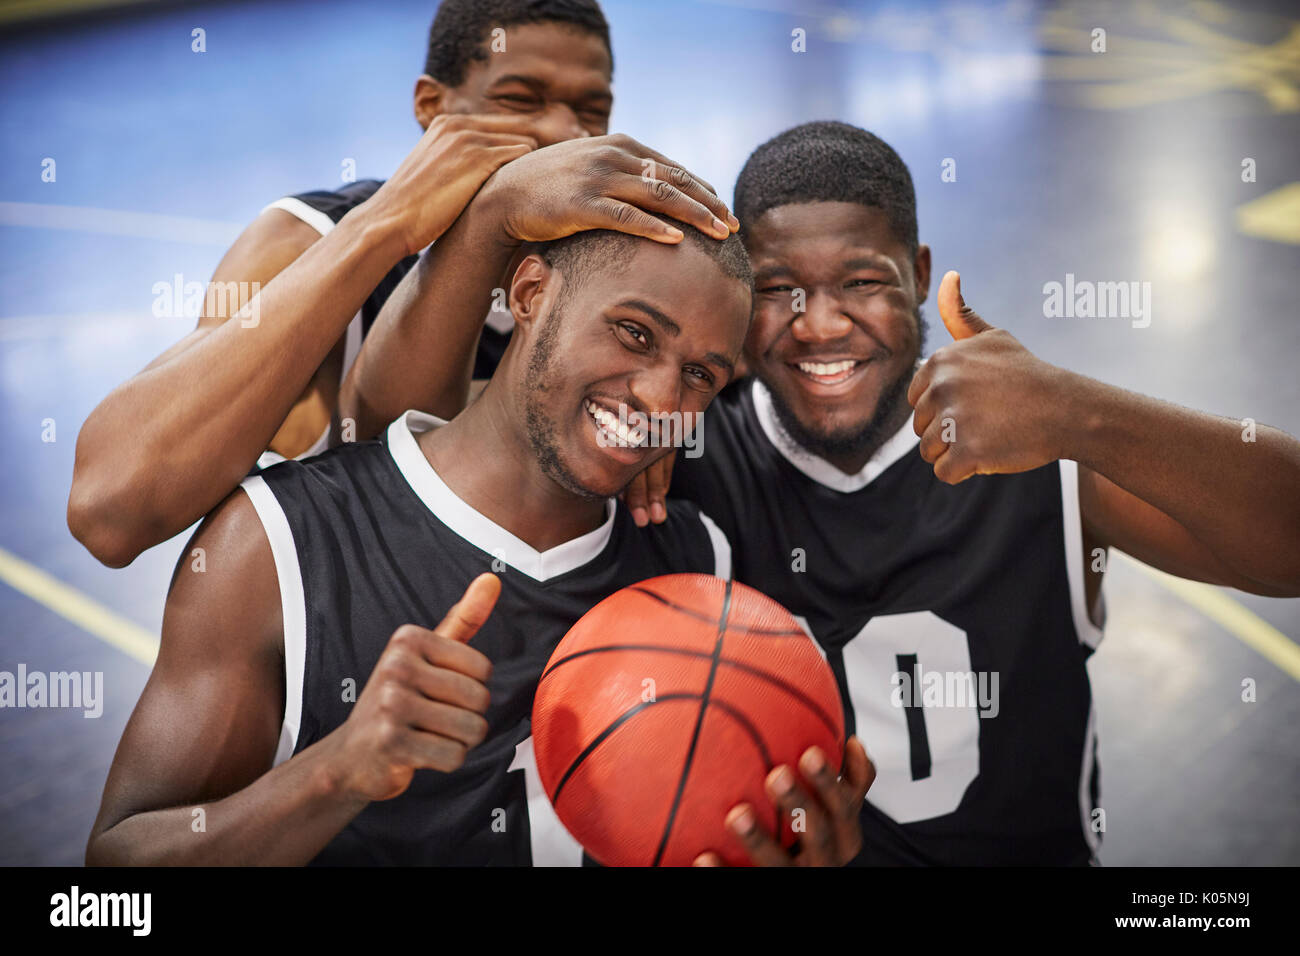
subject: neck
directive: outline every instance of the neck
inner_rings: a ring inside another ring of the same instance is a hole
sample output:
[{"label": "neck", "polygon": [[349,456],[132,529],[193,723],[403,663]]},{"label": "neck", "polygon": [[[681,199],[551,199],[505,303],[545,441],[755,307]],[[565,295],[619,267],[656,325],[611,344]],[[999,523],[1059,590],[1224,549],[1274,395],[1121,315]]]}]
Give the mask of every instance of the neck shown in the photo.
[{"label": "neck", "polygon": [[445,426],[423,433],[418,442],[428,461],[445,484],[467,504],[538,551],[544,551],[597,529],[605,521],[605,501],[581,498],[559,486],[544,474],[525,436],[501,401],[501,391],[489,384],[475,402]]}]

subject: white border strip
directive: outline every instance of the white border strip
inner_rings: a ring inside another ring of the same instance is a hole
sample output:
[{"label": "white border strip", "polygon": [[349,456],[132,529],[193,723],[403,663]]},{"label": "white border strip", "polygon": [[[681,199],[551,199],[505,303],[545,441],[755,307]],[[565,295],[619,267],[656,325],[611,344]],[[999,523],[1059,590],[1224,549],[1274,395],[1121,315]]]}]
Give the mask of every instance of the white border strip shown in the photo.
[{"label": "white border strip", "polygon": [[254,506],[271,546],[279,583],[283,625],[285,669],[285,711],[280,738],[273,765],[278,765],[291,758],[296,747],[301,720],[305,671],[306,631],[305,597],[298,557],[289,523],[275,495],[261,476],[251,476],[242,481],[241,486]]},{"label": "white border strip", "polygon": [[270,204],[262,209],[263,213],[271,209],[279,209],[291,215],[314,228],[322,236],[328,234],[335,226],[334,221],[326,214],[312,207],[300,199],[292,197],[284,197]]},{"label": "white border strip", "polygon": [[412,489],[434,515],[453,532],[472,545],[537,581],[545,581],[576,569],[598,558],[604,551],[612,533],[616,511],[615,498],[606,500],[606,520],[597,529],[557,545],[543,552],[538,551],[473,508],[450,489],[436,472],[417,443],[416,435],[445,424],[443,420],[423,412],[409,410],[393,422],[387,429],[388,448],[399,470]]},{"label": "white border strip", "polygon": [[797,445],[785,432],[777,418],[770,392],[761,381],[755,380],[751,391],[758,423],[769,441],[789,463],[812,480],[839,493],[853,493],[864,488],[900,459],[920,442],[913,429],[912,419],[908,418],[895,434],[885,441],[868,462],[856,474],[846,474],[830,463]]},{"label": "white border strip", "polygon": [[730,543],[727,537],[710,517],[701,511],[699,517],[709,535],[713,547],[715,558],[715,576],[728,581],[732,576],[732,551]]},{"label": "white border strip", "polygon": [[1103,631],[1093,623],[1088,613],[1086,583],[1084,577],[1084,562],[1081,519],[1078,489],[1077,463],[1071,460],[1059,460],[1065,555],[1072,613],[1079,641],[1094,649],[1098,646],[1103,636]]},{"label": "white border strip", "polygon": [[1079,801],[1085,839],[1095,858],[1101,843],[1098,833],[1092,829],[1092,815],[1091,782],[1095,767],[1095,751],[1097,740],[1097,718],[1095,700],[1090,700],[1090,707],[1085,735],[1079,794]]}]

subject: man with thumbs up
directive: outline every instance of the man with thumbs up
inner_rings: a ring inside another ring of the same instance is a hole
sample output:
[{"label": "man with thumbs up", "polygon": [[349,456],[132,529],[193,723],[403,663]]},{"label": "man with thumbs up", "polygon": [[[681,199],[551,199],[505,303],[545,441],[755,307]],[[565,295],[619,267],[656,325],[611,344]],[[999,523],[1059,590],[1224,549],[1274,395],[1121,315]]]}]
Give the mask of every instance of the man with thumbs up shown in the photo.
[{"label": "man with thumbs up", "polygon": [[[734,208],[755,270],[755,317],[745,348],[753,377],[723,392],[703,419],[702,457],[677,460],[670,493],[698,502],[736,543],[734,574],[792,609],[822,646],[841,684],[848,726],[863,740],[878,772],[862,813],[864,848],[856,862],[870,864],[1085,864],[1094,861],[1100,839],[1095,717],[1085,662],[1102,636],[1101,569],[1112,546],[1176,575],[1275,596],[1300,595],[1300,442],[1261,425],[1252,443],[1242,442],[1241,424],[1136,395],[1051,366],[964,305],[956,272],[945,276],[938,293],[939,314],[953,339],[922,364],[925,327],[920,310],[930,286],[930,251],[918,241],[913,187],[907,167],[889,146],[863,129],[821,121],[789,129],[755,150],[737,180]],[[634,483],[627,500],[641,524],[660,519],[666,462],[652,475]]]}]

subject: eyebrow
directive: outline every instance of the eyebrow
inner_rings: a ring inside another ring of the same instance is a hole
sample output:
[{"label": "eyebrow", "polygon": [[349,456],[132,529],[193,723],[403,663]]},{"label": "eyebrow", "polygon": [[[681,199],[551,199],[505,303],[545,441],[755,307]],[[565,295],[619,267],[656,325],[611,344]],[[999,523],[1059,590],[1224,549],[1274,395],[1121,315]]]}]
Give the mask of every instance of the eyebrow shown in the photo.
[{"label": "eyebrow", "polygon": [[[640,299],[626,299],[617,304],[620,306],[634,309],[643,313],[664,331],[675,337],[681,334],[681,328],[677,323],[657,309]],[[721,354],[711,351],[704,356],[705,360],[725,370],[730,378],[734,373],[735,369],[733,362]]]},{"label": "eyebrow", "polygon": [[843,268],[849,270],[878,268],[887,270],[892,263],[887,257],[875,255],[857,257],[846,260],[841,264]]},{"label": "eyebrow", "polygon": [[679,325],[660,311],[642,300],[638,299],[626,299],[617,304],[623,307],[632,308],[642,312],[664,331],[675,337],[681,334],[681,329]]}]

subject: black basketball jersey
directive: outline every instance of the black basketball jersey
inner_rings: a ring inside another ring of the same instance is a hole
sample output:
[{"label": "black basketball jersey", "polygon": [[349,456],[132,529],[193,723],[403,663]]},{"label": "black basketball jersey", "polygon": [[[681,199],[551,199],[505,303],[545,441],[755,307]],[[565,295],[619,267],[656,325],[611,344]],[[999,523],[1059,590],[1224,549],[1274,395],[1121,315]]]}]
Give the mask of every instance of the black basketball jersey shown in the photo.
[{"label": "black basketball jersey", "polygon": [[533,757],[530,719],[535,689],[552,651],[571,626],[596,603],[625,586],[668,572],[700,572],[729,577],[730,548],[720,532],[693,504],[673,503],[668,522],[651,536],[636,528],[625,508],[611,499],[601,528],[540,553],[470,507],[442,482],[417,444],[416,434],[442,423],[431,416],[409,411],[375,441],[347,444],[309,460],[281,463],[242,483],[270,539],[279,579],[284,624],[286,707],[277,764],[326,736],[345,721],[394,630],[406,623],[434,628],[477,575],[493,569],[503,581],[502,593],[490,618],[470,643],[491,659],[489,734],[455,773],[418,770],[408,790],[395,799],[372,803],[326,846],[314,862],[327,865],[454,864],[580,864],[584,854],[560,823],[542,789]]},{"label": "black basketball jersey", "polygon": [[863,812],[864,849],[857,862],[867,864],[1083,864],[1092,861],[1099,841],[1091,823],[1098,798],[1094,713],[1085,663],[1102,635],[1087,617],[1075,462],[1062,461],[1019,475],[974,477],[954,487],[940,482],[920,455],[910,421],[852,477],[798,447],[780,426],[764,385],[749,381],[717,398],[702,418],[701,458],[677,460],[671,492],[694,501],[718,522],[735,547],[734,578],[770,595],[797,615],[824,650],[841,686],[848,728],[858,734],[878,770]]}]

